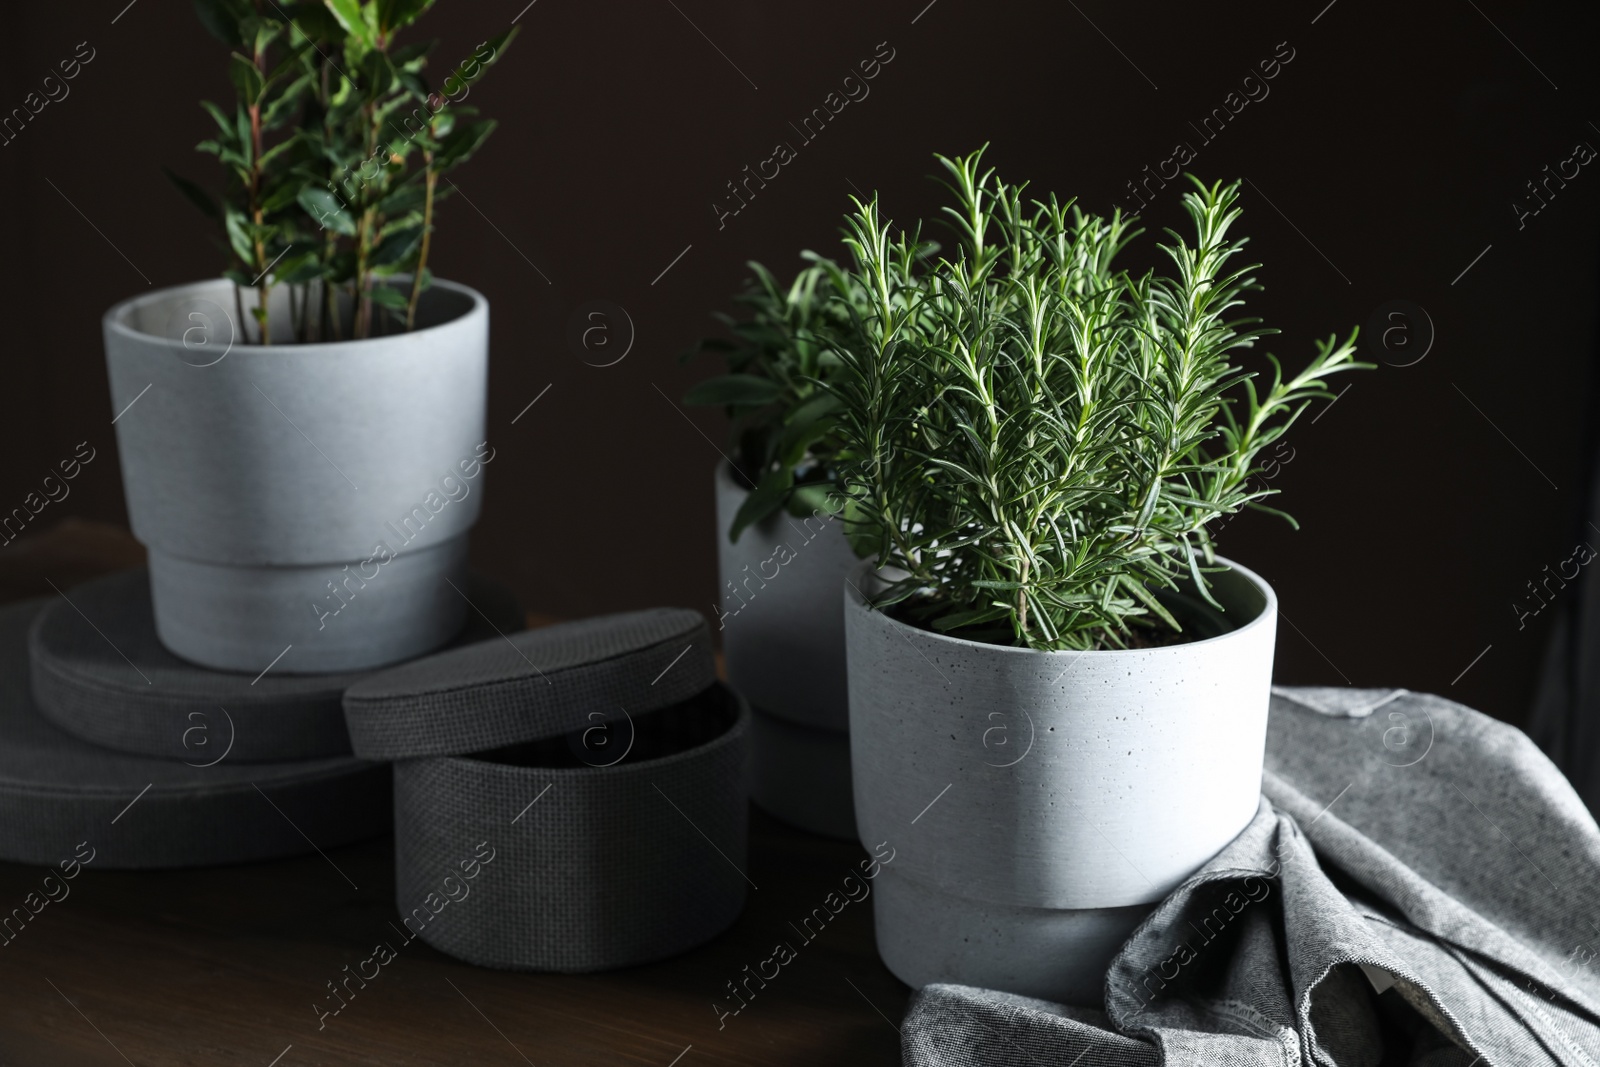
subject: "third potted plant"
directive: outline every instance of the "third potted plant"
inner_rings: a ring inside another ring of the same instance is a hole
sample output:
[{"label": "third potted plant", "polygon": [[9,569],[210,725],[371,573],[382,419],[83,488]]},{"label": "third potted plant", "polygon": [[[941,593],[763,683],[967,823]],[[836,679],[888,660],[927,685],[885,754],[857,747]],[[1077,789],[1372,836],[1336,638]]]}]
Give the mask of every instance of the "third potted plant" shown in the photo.
[{"label": "third potted plant", "polygon": [[730,681],[752,704],[750,791],[759,806],[795,826],[842,839],[856,836],[850,773],[843,619],[836,590],[859,557],[847,539],[835,469],[837,400],[818,385],[840,362],[821,335],[849,320],[849,299],[864,301],[832,262],[807,252],[808,265],[785,287],[758,263],[750,263],[753,279],[738,301],[748,313],[742,320],[720,315],[734,338],[701,342],[701,348],[724,352],[728,373],[705,380],[685,396],[687,404],[724,406],[732,420],[731,455],[715,472],[720,587],[716,613]]}]

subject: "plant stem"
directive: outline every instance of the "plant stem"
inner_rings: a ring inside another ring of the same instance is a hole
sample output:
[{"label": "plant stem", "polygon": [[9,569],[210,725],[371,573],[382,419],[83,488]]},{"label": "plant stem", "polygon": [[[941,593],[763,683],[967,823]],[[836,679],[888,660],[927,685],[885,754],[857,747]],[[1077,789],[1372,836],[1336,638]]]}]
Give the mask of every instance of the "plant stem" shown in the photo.
[{"label": "plant stem", "polygon": [[329,333],[334,341],[343,341],[342,324],[337,299],[338,291],[326,277],[322,280],[324,299],[324,307],[329,325]]},{"label": "plant stem", "polygon": [[415,327],[415,319],[431,242],[432,218],[437,176],[433,166],[433,152],[424,149],[425,175],[425,197],[421,244],[416,265],[410,298],[408,303],[405,330],[410,333]]},{"label": "plant stem", "polygon": [[[376,229],[376,210],[369,202],[363,205],[357,238],[357,263],[354,281],[356,309],[353,334],[358,340],[370,336],[372,322],[372,305],[370,296],[371,278],[368,264]],[[364,107],[367,123],[366,155],[370,160],[376,152],[378,130],[375,104],[369,103]],[[367,193],[363,188],[363,200],[367,199]]]},{"label": "plant stem", "polygon": [[[257,268],[259,272],[259,295],[256,313],[261,345],[270,345],[269,298],[271,284],[267,277],[268,262],[265,245],[260,235],[263,218],[263,212],[260,201],[260,187],[262,175],[260,162],[264,148],[260,101],[256,100],[248,109],[252,142],[251,175],[249,194],[252,219],[256,230],[253,240]],[[265,55],[257,46],[253,51],[253,61],[257,69],[265,77]]]}]

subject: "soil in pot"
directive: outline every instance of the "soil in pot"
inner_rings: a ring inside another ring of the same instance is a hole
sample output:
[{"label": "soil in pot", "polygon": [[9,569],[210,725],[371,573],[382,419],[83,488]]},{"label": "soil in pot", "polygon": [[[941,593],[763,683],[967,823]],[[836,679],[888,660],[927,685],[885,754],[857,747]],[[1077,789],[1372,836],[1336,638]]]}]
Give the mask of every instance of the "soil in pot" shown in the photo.
[{"label": "soil in pot", "polygon": [[[1170,647],[1206,640],[1233,631],[1237,624],[1225,612],[1208,603],[1194,592],[1192,582],[1185,581],[1178,590],[1158,590],[1155,596],[1184,629],[1175,632],[1153,616],[1137,618],[1123,637],[1123,646],[1105,645],[1099,651],[1116,648],[1149,649]],[[1016,640],[1008,623],[990,623],[944,631],[935,627],[928,621],[949,608],[945,603],[931,604],[912,598],[889,607],[885,614],[897,621],[922,630],[955,638],[1009,647],[1026,647]]]}]

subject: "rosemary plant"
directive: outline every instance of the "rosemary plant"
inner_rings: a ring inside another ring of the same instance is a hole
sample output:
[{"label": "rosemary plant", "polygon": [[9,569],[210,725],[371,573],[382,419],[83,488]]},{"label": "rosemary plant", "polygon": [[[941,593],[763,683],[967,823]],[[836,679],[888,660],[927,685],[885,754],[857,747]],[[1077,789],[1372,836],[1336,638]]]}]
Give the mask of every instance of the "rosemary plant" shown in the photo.
[{"label": "rosemary plant", "polygon": [[786,288],[760,263],[748,263],[753,276],[735,301],[750,313],[742,319],[716,314],[735,338],[702,340],[696,350],[722,351],[729,373],[705,380],[685,394],[686,404],[725,407],[732,421],[731,440],[735,475],[751,490],[727,533],[734,542],[745,528],[786,507],[796,516],[840,510],[834,459],[839,445],[836,431],[839,400],[819,386],[841,363],[824,339],[866,309],[865,292],[853,286],[835,264],[808,250],[800,255],[808,263]]},{"label": "rosemary plant", "polygon": [[1269,331],[1238,314],[1255,268],[1233,264],[1245,241],[1228,235],[1239,216],[1237,184],[1195,185],[1182,199],[1196,231],[1192,245],[1169,230],[1172,272],[1133,277],[1114,265],[1117,254],[1142,231],[1118,211],[1103,219],[1054,198],[1034,201],[981,166],[982,150],[962,159],[937,158],[948,172],[956,242],[951,257],[927,258],[917,236],[893,233],[874,196],[846,217],[850,265],[833,276],[839,306],[855,311],[857,290],[868,293],[868,306],[831,334],[840,367],[819,383],[837,402],[838,471],[853,504],[850,526],[859,546],[902,573],[878,602],[912,623],[960,636],[1045,650],[1115,648],[1170,640],[1183,628],[1169,595],[1186,584],[1217,608],[1206,575],[1216,569],[1208,523],[1275,494],[1253,478],[1258,453],[1283,435],[1313,399],[1328,397],[1327,377],[1354,368],[1354,339],[1321,341],[1306,368],[1289,377],[1269,354],[1270,376],[1241,368],[1233,359]]},{"label": "rosemary plant", "polygon": [[[245,308],[241,290],[255,289],[251,311],[259,344],[273,343],[267,307],[274,286],[288,286],[293,341],[333,340],[374,336],[391,316],[408,331],[415,326],[420,295],[432,280],[428,265],[436,204],[451,191],[439,179],[471,157],[493,130],[495,122],[471,119],[477,109],[461,106],[472,84],[503,52],[517,30],[513,29],[484,42],[433,90],[423,76],[434,41],[398,45],[395,38],[431,8],[435,0],[330,0],[278,3],[271,0],[194,0],[205,28],[232,49],[228,67],[236,97],[231,108],[203,102],[218,131],[196,147],[224,164],[228,189],[220,203],[194,182],[167,172],[180,191],[223,228],[242,330]],[[409,274],[409,285],[395,286],[385,280]]]}]

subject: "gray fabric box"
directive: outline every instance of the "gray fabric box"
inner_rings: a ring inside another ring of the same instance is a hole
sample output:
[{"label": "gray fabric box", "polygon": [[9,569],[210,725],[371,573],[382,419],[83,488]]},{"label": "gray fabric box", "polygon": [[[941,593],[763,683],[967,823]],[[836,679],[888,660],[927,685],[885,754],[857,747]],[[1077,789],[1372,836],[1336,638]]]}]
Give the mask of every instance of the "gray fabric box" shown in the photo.
[{"label": "gray fabric box", "polygon": [[394,759],[397,906],[408,930],[444,952],[480,966],[583,973],[659,960],[699,945],[731,925],[744,905],[747,821],[744,770],[749,711],[740,696],[716,682],[707,623],[693,610],[655,609],[553,626],[427,657],[355,684],[344,697],[353,748],[362,755]]}]

